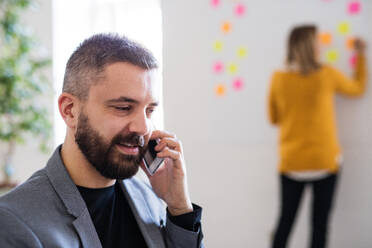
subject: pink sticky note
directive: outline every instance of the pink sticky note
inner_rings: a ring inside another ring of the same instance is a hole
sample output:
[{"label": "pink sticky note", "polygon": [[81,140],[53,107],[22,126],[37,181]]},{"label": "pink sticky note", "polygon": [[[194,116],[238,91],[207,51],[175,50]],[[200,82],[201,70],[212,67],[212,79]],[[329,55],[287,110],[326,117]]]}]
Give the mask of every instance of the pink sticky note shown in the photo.
[{"label": "pink sticky note", "polygon": [[360,13],[361,9],[361,3],[358,1],[351,1],[348,5],[348,13],[351,15],[355,15]]},{"label": "pink sticky note", "polygon": [[246,11],[245,5],[240,3],[241,4],[237,4],[235,8],[235,14],[238,16],[243,16],[245,13],[245,9]]},{"label": "pink sticky note", "polygon": [[223,63],[218,61],[219,62],[216,62],[213,66],[213,71],[216,73],[221,73],[223,71],[224,67]]},{"label": "pink sticky note", "polygon": [[233,86],[234,90],[238,91],[242,90],[244,84],[242,79],[238,78],[233,81]]},{"label": "pink sticky note", "polygon": [[349,60],[349,63],[352,68],[354,68],[356,65],[357,61],[357,57],[355,54],[351,56]]},{"label": "pink sticky note", "polygon": [[216,7],[220,5],[220,0],[211,0],[210,3],[212,7]]}]

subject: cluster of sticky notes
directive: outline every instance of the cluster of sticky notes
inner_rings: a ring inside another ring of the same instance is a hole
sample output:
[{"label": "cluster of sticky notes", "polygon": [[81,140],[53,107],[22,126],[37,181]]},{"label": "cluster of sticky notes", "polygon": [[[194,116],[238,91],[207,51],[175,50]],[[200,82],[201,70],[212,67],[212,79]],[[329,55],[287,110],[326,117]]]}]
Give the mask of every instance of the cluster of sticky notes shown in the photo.
[{"label": "cluster of sticky notes", "polygon": [[[233,11],[236,16],[243,16],[246,12],[246,7],[244,3],[239,3],[239,2],[235,4],[233,8]],[[217,8],[224,4],[223,3],[222,0],[210,0],[210,4],[212,8]],[[230,1],[225,1],[228,2]]]},{"label": "cluster of sticky notes", "polygon": [[[227,88],[226,84],[222,83],[218,83],[215,87],[214,91],[217,96],[225,96],[227,92]],[[240,91],[243,89],[244,85],[243,79],[241,78],[236,78],[232,80],[232,89],[235,91]]]},{"label": "cluster of sticky notes", "polygon": [[[219,24],[219,32],[217,35],[221,37],[214,41],[212,45],[213,50],[217,58],[212,65],[212,71],[214,75],[219,76],[225,75],[225,78],[215,85],[214,89],[216,96],[225,96],[230,88],[235,91],[242,91],[244,84],[243,78],[239,77],[240,69],[240,62],[248,56],[248,49],[244,44],[236,47],[232,47],[225,43],[226,35],[234,35],[234,22],[237,21],[247,13],[247,9],[245,3],[241,1],[221,0],[209,0],[211,8],[215,10],[219,9],[228,8],[237,19],[232,18],[223,20]],[[226,82],[226,76],[231,79],[231,84],[221,83],[222,81]],[[227,61],[223,61],[227,59],[220,58],[231,58]]]},{"label": "cluster of sticky notes", "polygon": [[[337,49],[331,48],[334,38],[331,32],[324,32],[319,34],[319,40],[321,45],[328,48],[325,53],[325,58],[328,63],[334,63],[338,61],[340,57],[341,52]],[[349,35],[351,34],[352,28],[350,21],[345,20],[339,22],[337,26],[337,31],[336,33],[345,39],[345,46],[347,51],[352,51],[354,47],[354,43],[355,39]],[[360,14],[362,10],[362,5],[360,0],[348,0],[346,7],[346,11],[350,16],[354,16]],[[349,63],[351,67],[354,67],[356,63],[356,58],[355,54],[352,54],[349,59]]]}]

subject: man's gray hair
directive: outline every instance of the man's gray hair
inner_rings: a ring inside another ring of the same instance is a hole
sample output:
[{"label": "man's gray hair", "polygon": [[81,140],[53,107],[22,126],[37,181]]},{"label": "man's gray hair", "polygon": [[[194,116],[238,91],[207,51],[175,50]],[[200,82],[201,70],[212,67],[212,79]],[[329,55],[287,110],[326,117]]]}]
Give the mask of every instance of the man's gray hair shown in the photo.
[{"label": "man's gray hair", "polygon": [[87,100],[89,90],[92,85],[98,82],[100,77],[106,66],[116,62],[127,62],[147,70],[155,69],[158,68],[158,64],[155,58],[151,52],[139,44],[125,37],[110,33],[111,34],[97,34],[83,41],[73,53],[67,62],[63,85],[63,91],[71,94],[82,100]]}]

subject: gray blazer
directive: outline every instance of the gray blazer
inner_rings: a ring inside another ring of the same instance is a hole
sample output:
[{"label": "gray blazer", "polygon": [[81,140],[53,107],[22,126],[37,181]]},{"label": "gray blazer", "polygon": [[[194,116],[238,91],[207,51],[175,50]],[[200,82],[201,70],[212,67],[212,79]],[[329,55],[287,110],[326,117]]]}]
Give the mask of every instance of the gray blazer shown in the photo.
[{"label": "gray blazer", "polygon": [[[37,172],[24,183],[0,198],[0,244],[1,248],[12,247],[28,247],[32,248],[51,247],[76,248],[80,247],[91,248],[98,248],[102,247],[86,205],[77,188],[70,177],[61,159],[60,152],[60,147],[58,147],[48,162],[45,168]],[[120,181],[124,193],[128,201],[145,240],[149,248],[193,248],[203,247],[201,231],[193,232],[184,229],[173,224],[166,216],[165,206],[148,185],[137,179],[133,178]]]}]

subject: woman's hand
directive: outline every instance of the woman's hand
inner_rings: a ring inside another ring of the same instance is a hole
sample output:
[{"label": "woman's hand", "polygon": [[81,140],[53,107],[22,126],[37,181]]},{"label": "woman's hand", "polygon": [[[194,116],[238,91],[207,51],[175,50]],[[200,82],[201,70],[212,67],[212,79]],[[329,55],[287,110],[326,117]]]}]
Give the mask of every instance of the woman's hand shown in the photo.
[{"label": "woman's hand", "polygon": [[366,47],[366,43],[361,39],[360,38],[356,38],[354,42],[354,47],[355,51],[359,54],[364,54],[365,52]]}]

